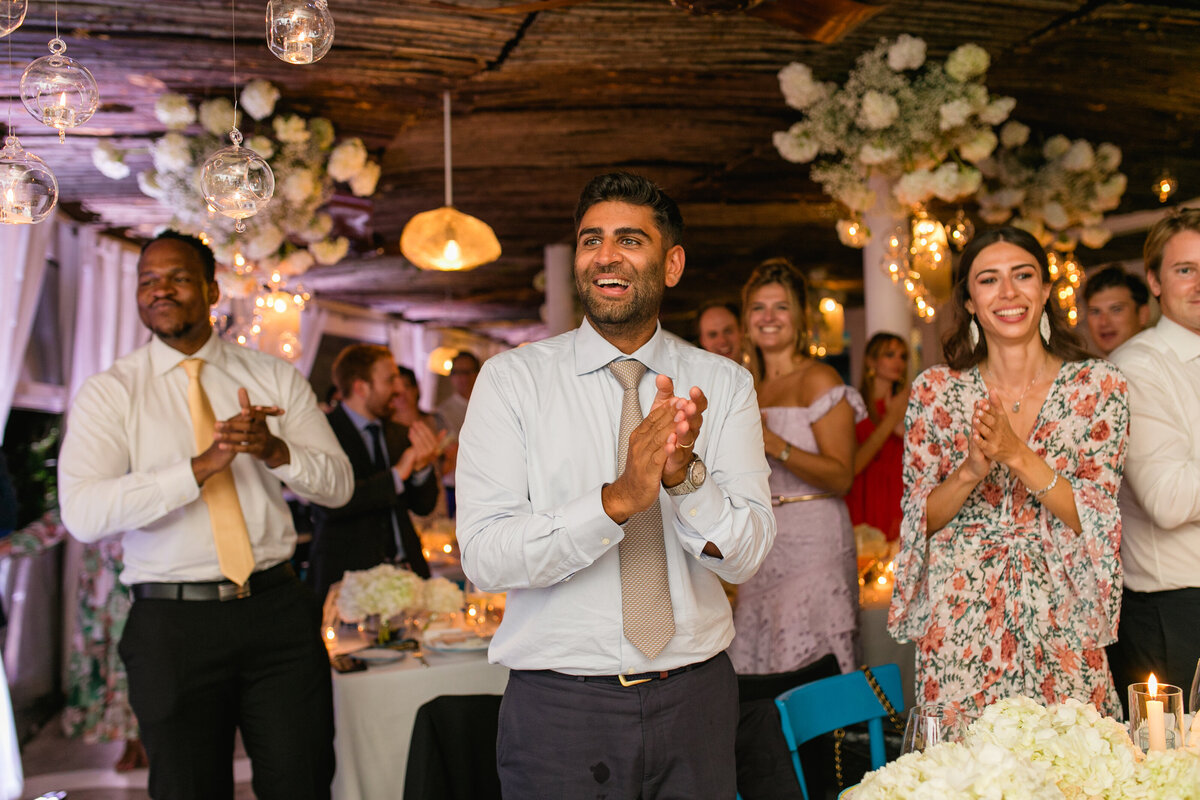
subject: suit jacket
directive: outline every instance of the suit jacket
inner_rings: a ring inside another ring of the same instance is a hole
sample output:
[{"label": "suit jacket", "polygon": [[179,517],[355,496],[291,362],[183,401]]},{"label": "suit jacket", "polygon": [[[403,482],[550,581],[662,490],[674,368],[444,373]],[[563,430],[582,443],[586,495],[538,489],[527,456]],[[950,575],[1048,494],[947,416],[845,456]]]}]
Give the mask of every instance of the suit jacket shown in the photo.
[{"label": "suit jacket", "polygon": [[[350,501],[339,509],[313,505],[314,539],[310,554],[310,581],[319,600],[323,601],[331,584],[339,580],[345,571],[366,569],[391,560],[397,555],[391,512],[395,512],[406,559],[419,576],[429,578],[429,569],[409,513],[426,514],[432,511],[437,501],[438,482],[435,476],[429,476],[420,484],[410,477],[404,484],[404,492],[397,494],[391,469],[380,471],[374,467],[371,454],[360,433],[344,410],[338,406],[327,415],[332,429],[351,463],[355,480],[355,489]],[[384,420],[383,434],[389,456],[393,464],[410,444],[405,427]]]}]

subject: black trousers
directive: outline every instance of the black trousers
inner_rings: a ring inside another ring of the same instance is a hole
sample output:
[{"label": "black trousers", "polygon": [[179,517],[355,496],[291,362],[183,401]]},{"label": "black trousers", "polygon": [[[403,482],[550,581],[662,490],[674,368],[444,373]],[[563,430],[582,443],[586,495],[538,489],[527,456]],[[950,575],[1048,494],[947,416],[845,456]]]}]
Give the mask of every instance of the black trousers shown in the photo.
[{"label": "black trousers", "polygon": [[689,671],[630,687],[581,679],[550,672],[512,671],[502,702],[497,745],[497,761],[504,800],[669,800],[733,800],[736,794],[734,745],[738,714],[737,678],[725,653]]},{"label": "black trousers", "polygon": [[1124,589],[1117,642],[1106,649],[1115,684],[1128,719],[1128,684],[1145,682],[1152,671],[1160,683],[1168,683],[1182,688],[1185,702],[1200,659],[1200,587],[1147,593]]},{"label": "black trousers", "polygon": [[154,800],[230,800],[234,796],[232,763],[235,729],[240,729],[253,772],[253,790],[258,800],[328,800],[334,769],[332,691],[329,662],[320,635],[320,611],[310,591],[294,578],[284,584],[241,600],[221,601],[135,600],[119,648],[128,673],[130,699],[150,761],[149,792]]}]

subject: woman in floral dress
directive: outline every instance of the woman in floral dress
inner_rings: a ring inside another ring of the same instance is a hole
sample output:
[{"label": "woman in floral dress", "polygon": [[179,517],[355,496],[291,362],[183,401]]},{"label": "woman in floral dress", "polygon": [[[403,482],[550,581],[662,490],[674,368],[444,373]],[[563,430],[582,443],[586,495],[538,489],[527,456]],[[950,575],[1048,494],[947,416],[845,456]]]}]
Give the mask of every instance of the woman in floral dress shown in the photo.
[{"label": "woman in floral dress", "polygon": [[843,496],[853,480],[854,424],[867,414],[858,392],[844,384],[835,370],[807,356],[806,291],[803,277],[784,259],[774,259],[759,266],[743,289],[744,341],[750,344],[749,367],[755,378],[764,421],[764,446],[772,468],[769,480],[772,496],[786,498],[774,508],[779,531],[772,550],[754,577],[739,587],[734,619],[736,634],[728,652],[738,673],[777,673],[793,671],[833,652],[844,672],[858,667],[857,624],[858,589],[854,538]]},{"label": "woman in floral dress", "polygon": [[1049,704],[1072,696],[1114,716],[1121,713],[1103,647],[1115,640],[1120,594],[1120,516],[1117,505],[1129,418],[1124,377],[1108,362],[1089,358],[1052,300],[1046,255],[1033,236],[1012,227],[980,234],[964,251],[950,302],[954,325],[943,343],[948,365],[929,368],[914,383],[906,419],[904,520],[888,629],[899,640],[917,642],[917,701],[981,707],[1005,696],[1024,695]]}]

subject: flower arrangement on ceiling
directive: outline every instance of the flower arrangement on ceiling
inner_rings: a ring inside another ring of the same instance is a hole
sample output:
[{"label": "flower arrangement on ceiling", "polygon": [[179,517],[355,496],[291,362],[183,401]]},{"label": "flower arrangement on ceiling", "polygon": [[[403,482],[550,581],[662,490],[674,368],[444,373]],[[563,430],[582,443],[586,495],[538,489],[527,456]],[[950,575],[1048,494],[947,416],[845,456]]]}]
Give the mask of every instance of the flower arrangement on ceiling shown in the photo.
[{"label": "flower arrangement on ceiling", "polygon": [[[214,98],[194,106],[184,95],[164,93],[155,103],[155,114],[168,130],[150,146],[154,168],[137,174],[139,189],[171,210],[173,227],[206,238],[224,268],[219,275],[222,291],[231,297],[250,297],[263,284],[277,283],[304,273],[315,264],[332,266],[348,253],[349,239],[333,235],[334,219],[324,210],[337,184],[345,184],[356,197],[369,197],[375,193],[381,167],[369,157],[362,140],[353,138],[337,143],[333,123],[321,117],[307,119],[295,114],[274,114],[281,92],[269,82],[255,79],[243,87],[238,104],[254,122],[246,126],[227,98]],[[198,186],[198,173],[207,156],[222,146],[222,138],[235,123],[245,131],[245,146],[266,159],[274,173],[277,189],[273,201],[246,222],[246,234],[234,234],[233,221],[210,211]],[[103,142],[93,149],[93,162],[102,173],[115,180],[129,175],[125,151]]]},{"label": "flower arrangement on ceiling", "polygon": [[991,61],[986,51],[971,42],[958,47],[942,62],[927,59],[924,40],[905,34],[893,40],[884,39],[859,57],[842,86],[817,80],[809,66],[793,62],[778,73],[786,104],[805,113],[803,119],[773,137],[781,157],[796,163],[811,163],[811,178],[850,212],[835,225],[842,244],[862,248],[873,238],[862,216],[877,205],[875,176],[884,178],[890,194],[883,199],[891,217],[908,218],[888,234],[880,266],[912,299],[919,318],[933,319],[935,302],[945,300],[950,289],[949,247],[962,248],[974,233],[974,226],[961,208],[950,224],[944,225],[929,214],[925,206],[936,198],[946,204],[976,199],[985,222],[1009,221],[1034,233],[1045,244],[1103,246],[1109,233],[1100,226],[1104,212],[1116,208],[1125,187],[1125,177],[1116,171],[1122,155],[1114,145],[1052,137],[1040,148],[1029,143],[1030,128],[1009,118],[1017,101],[990,93],[984,82]]}]

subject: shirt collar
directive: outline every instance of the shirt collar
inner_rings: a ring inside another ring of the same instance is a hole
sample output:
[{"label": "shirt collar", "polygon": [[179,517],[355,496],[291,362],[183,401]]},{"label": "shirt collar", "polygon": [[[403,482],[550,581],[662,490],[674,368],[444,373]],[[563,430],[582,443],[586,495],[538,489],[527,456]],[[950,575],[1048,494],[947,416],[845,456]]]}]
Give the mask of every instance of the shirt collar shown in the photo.
[{"label": "shirt collar", "polygon": [[668,374],[670,361],[667,352],[667,343],[660,324],[657,323],[653,337],[632,354],[626,355],[597,332],[585,317],[578,331],[575,340],[575,367],[577,376],[596,371],[615,360],[627,358],[636,359],[646,366],[648,370],[657,374]]},{"label": "shirt collar", "polygon": [[359,431],[365,431],[368,426],[372,424],[380,424],[378,420],[370,420],[356,412],[343,402],[340,406],[347,416]]},{"label": "shirt collar", "polygon": [[1157,333],[1182,362],[1187,362],[1200,356],[1200,335],[1163,316],[1156,325]]},{"label": "shirt collar", "polygon": [[154,375],[161,376],[178,366],[183,360],[191,358],[197,358],[204,359],[205,363],[224,368],[224,355],[219,338],[214,332],[210,332],[210,336],[203,346],[195,353],[190,355],[185,354],[167,345],[158,336],[152,336],[149,347],[149,351],[152,371]]}]

